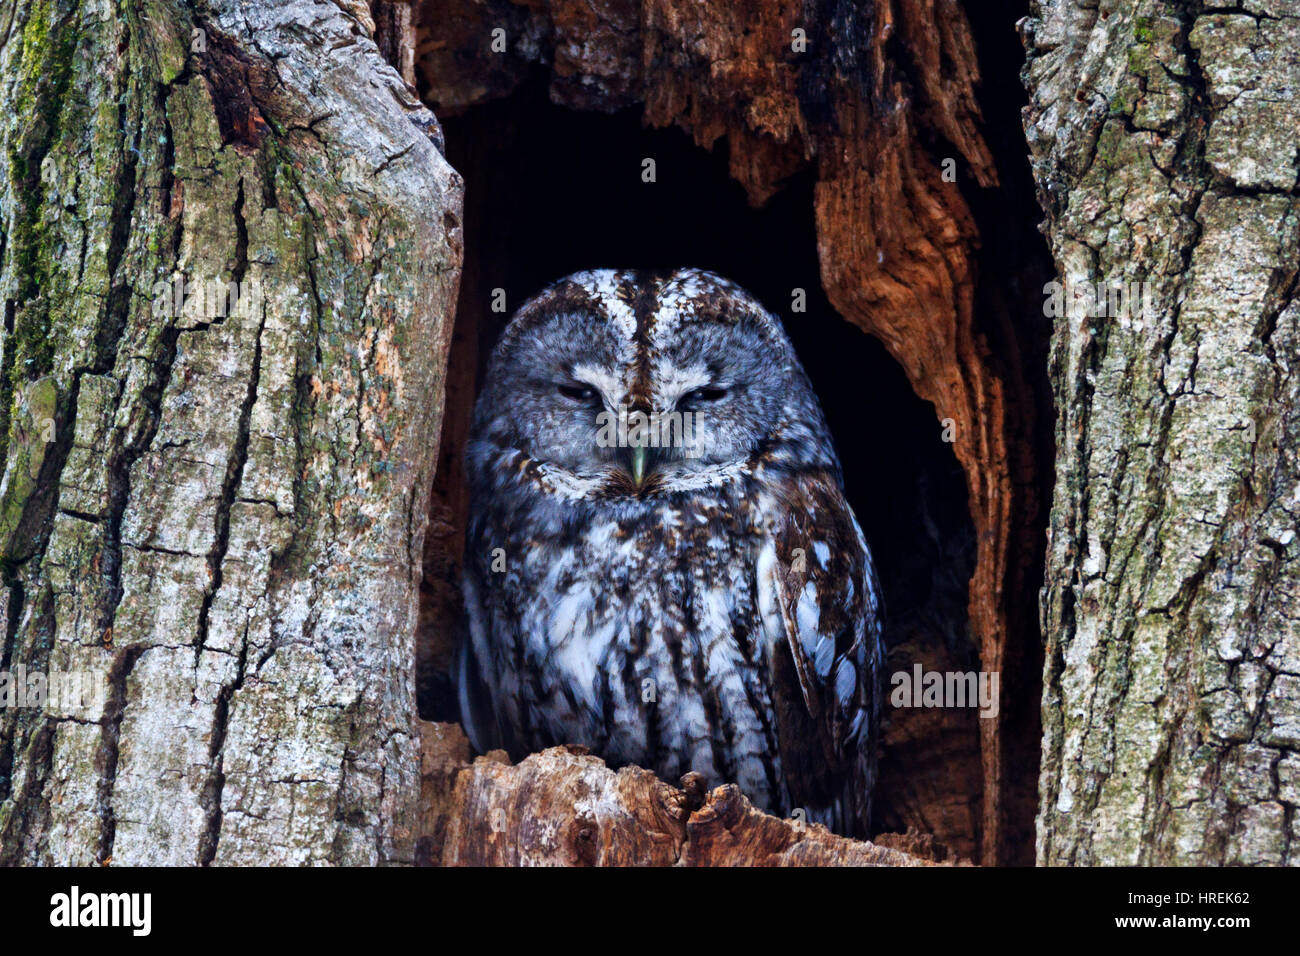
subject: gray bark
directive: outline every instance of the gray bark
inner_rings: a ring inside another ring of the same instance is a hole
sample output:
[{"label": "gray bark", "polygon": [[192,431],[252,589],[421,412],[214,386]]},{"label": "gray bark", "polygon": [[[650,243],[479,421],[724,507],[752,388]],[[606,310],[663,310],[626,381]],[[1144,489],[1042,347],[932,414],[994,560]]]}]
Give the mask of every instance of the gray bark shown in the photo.
[{"label": "gray bark", "polygon": [[[4,471],[0,517],[6,627],[3,667],[93,674],[103,700],[0,710],[0,863],[385,863],[411,860],[419,789],[418,743],[414,729],[413,637],[427,494],[437,445],[445,354],[459,271],[461,182],[440,155],[438,124],[376,50],[364,3],[253,3],[156,0],[114,7],[61,0],[0,4],[3,252]],[[157,314],[155,282],[239,282],[241,308]]]},{"label": "gray bark", "polygon": [[1051,360],[1057,411],[1056,481],[1042,609],[1047,648],[1038,846],[1040,863],[1298,863],[1296,806],[1300,799],[1300,545],[1295,530],[1300,510],[1300,382],[1293,373],[1299,341],[1296,131],[1300,114],[1300,6],[1293,0],[1251,0],[1210,10],[1197,2],[1042,0],[1022,29],[1030,57],[1024,74],[1031,98],[1025,123],[1053,253],[1068,293],[1098,279],[1148,282],[1152,309],[1132,322],[1110,317],[1057,317]]}]

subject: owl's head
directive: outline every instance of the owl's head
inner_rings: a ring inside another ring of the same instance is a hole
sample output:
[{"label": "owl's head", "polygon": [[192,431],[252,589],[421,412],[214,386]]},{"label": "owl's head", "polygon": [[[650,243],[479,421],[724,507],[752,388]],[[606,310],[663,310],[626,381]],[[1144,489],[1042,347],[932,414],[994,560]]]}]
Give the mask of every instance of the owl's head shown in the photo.
[{"label": "owl's head", "polygon": [[471,470],[510,453],[550,490],[572,498],[647,498],[723,484],[770,460],[777,449],[798,445],[801,457],[836,468],[821,412],[805,375],[779,322],[742,288],[709,272],[684,268],[664,277],[632,271],[600,270],[577,273],[554,284],[519,308],[493,352],[476,411],[470,461]]}]

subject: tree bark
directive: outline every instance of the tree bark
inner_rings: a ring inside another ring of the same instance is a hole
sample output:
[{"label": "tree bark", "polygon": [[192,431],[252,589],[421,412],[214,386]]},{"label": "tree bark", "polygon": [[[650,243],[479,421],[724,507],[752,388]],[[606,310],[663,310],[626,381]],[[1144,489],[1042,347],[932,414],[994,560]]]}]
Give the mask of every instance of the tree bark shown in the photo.
[{"label": "tree bark", "polygon": [[1300,344],[1297,305],[1296,87],[1300,80],[1300,9],[1285,0],[1246,0],[1237,10],[1210,9],[1199,3],[1146,0],[1120,8],[1078,0],[1042,0],[1022,31],[1030,56],[1024,74],[1033,101],[1024,118],[1051,244],[1068,300],[1087,283],[1120,279],[1147,283],[1152,308],[1139,318],[1058,317],[1051,358],[1057,413],[1056,486],[1042,615],[1048,641],[1043,702],[1044,729],[1037,853],[1041,864],[1295,864],[1300,774],[1300,561],[1295,526],[1300,507],[1300,384],[1291,370]]},{"label": "tree bark", "polygon": [[[461,180],[440,156],[438,124],[374,47],[368,9],[361,2],[194,5],[168,0],[110,6],[51,0],[0,5],[4,164],[2,241],[4,473],[0,517],[5,613],[3,668],[92,674],[103,699],[0,709],[0,863],[388,863],[413,859],[419,780],[414,710],[413,643],[426,503],[439,432],[441,387],[459,271]],[[175,281],[237,283],[237,307],[171,306]]]}]

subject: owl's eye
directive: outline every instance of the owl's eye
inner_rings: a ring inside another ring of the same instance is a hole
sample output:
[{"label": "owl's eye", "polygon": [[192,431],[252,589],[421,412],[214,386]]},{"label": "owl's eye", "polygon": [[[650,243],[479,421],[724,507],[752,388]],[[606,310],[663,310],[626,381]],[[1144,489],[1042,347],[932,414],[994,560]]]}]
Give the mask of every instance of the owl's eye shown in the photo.
[{"label": "owl's eye", "polygon": [[578,384],[561,383],[557,385],[557,389],[561,395],[571,400],[579,402],[588,403],[595,399],[596,395],[596,390],[589,386]]},{"label": "owl's eye", "polygon": [[692,390],[682,397],[679,403],[689,405],[719,401],[729,393],[725,387],[709,386]]}]

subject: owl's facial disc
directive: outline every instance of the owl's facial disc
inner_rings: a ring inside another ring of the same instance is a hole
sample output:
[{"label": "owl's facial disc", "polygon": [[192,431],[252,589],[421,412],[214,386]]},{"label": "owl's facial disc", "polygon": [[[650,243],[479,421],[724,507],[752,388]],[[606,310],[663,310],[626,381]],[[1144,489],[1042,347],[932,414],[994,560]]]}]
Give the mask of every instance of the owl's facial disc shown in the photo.
[{"label": "owl's facial disc", "polygon": [[763,337],[743,323],[729,325],[713,322],[694,325],[684,322],[661,337],[651,336],[649,346],[624,368],[621,377],[603,387],[606,408],[596,440],[603,450],[612,444],[622,452],[616,460],[622,474],[612,475],[605,494],[639,497],[696,488],[739,474],[784,415],[782,380],[786,370]]},{"label": "owl's facial disc", "polygon": [[476,437],[545,465],[550,475],[560,475],[569,495],[641,498],[717,484],[740,474],[790,418],[808,388],[780,325],[741,289],[706,273],[685,269],[663,280],[616,272],[583,273],[563,280],[524,307],[506,332],[489,368],[475,423]]},{"label": "owl's facial disc", "polygon": [[773,341],[768,323],[757,311],[745,312],[738,303],[737,311],[718,315],[681,314],[674,323],[665,325],[650,364],[651,402],[665,417],[659,436],[661,440],[659,474],[666,486],[689,485],[707,472],[742,468],[781,426],[787,414],[786,398],[791,394],[791,356],[783,341]]}]

